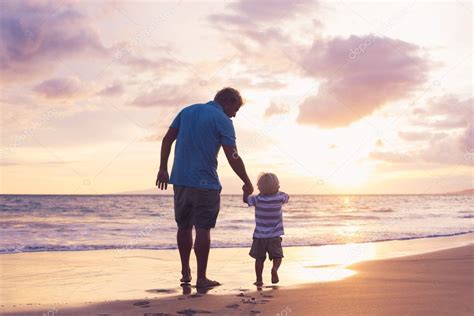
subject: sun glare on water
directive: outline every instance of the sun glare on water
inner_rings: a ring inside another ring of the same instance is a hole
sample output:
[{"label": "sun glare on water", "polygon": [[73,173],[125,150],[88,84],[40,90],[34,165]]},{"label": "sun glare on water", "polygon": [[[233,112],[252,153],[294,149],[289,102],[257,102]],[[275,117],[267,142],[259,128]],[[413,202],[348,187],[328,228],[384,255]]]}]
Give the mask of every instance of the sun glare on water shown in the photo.
[{"label": "sun glare on water", "polygon": [[306,257],[310,259],[300,262],[285,263],[292,266],[287,268],[287,271],[291,271],[292,277],[291,279],[298,283],[328,282],[340,280],[356,274],[357,272],[347,267],[358,262],[374,259],[376,254],[375,247],[373,244],[354,244],[335,245],[331,245],[314,248],[305,247],[289,248],[286,251],[297,252],[297,257]]}]

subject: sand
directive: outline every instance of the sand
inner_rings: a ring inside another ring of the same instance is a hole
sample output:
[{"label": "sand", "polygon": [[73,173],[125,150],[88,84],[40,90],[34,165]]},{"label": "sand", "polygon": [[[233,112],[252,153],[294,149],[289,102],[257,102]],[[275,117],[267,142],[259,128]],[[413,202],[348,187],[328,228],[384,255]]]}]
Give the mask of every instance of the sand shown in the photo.
[{"label": "sand", "polygon": [[[204,315],[443,315],[472,315],[474,310],[474,253],[473,234],[461,236],[362,244],[353,244],[317,247],[285,247],[285,257],[280,273],[281,283],[277,286],[267,284],[259,290],[250,284],[254,281],[252,261],[247,255],[248,249],[212,249],[209,270],[209,274],[225,284],[206,293],[198,293],[195,288],[177,286],[176,281],[179,264],[176,250],[131,250],[119,252],[113,250],[101,251],[30,253],[0,255],[2,279],[0,312],[4,315]],[[266,266],[264,282],[269,282],[269,270]]]}]

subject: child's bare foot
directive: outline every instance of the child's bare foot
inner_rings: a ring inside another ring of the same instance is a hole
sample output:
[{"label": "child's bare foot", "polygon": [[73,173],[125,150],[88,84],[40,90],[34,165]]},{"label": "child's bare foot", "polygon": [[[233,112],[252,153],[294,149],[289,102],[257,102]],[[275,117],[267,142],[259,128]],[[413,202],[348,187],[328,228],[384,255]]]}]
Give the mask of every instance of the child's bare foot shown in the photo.
[{"label": "child's bare foot", "polygon": [[258,280],[252,284],[255,284],[253,285],[259,286],[263,286],[263,281],[258,281]]},{"label": "child's bare foot", "polygon": [[191,270],[190,269],[186,270],[188,271],[182,270],[182,278],[180,280],[181,283],[190,283],[192,279],[191,272]]},{"label": "child's bare foot", "polygon": [[272,268],[271,271],[271,280],[273,284],[275,284],[279,282],[279,279],[278,274],[276,269]]},{"label": "child's bare foot", "polygon": [[198,279],[196,283],[196,288],[200,288],[213,287],[221,285],[219,282],[205,278],[203,279]]}]

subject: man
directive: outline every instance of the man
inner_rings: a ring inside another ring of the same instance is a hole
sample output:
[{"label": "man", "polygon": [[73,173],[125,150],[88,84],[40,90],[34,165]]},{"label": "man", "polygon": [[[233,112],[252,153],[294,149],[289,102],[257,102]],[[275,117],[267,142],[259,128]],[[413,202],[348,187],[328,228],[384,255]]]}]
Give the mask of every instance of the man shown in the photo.
[{"label": "man", "polygon": [[[224,88],[216,94],[214,100],[204,104],[194,104],[183,109],[173,121],[162,141],[160,166],[156,182],[158,188],[166,190],[168,182],[173,184],[174,196],[175,219],[178,225],[177,242],[181,260],[182,270],[181,282],[186,283],[191,282],[191,272],[189,264],[190,253],[193,246],[192,228],[194,225],[196,232],[194,250],[197,260],[197,275],[196,288],[202,288],[216,286],[221,284],[207,278],[206,274],[208,258],[210,247],[210,228],[214,229],[220,206],[220,199],[221,185],[218,178],[217,169],[217,158],[221,145],[231,167],[244,183],[243,190],[252,193],[253,187],[246,172],[244,164],[237,152],[235,132],[231,118],[235,117],[243,102],[239,92],[232,88]],[[176,141],[174,161],[170,178],[169,179],[167,164],[172,145]]]}]

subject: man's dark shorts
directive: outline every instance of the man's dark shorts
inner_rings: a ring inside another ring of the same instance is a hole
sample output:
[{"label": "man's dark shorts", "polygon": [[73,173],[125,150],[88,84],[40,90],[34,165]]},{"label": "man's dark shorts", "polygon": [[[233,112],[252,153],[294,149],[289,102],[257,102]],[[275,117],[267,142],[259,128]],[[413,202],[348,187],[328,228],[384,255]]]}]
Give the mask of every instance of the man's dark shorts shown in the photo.
[{"label": "man's dark shorts", "polygon": [[220,207],[220,190],[205,189],[201,189],[190,187],[173,185],[174,195],[174,199],[175,219],[179,228],[185,229],[194,227],[198,228],[207,229],[214,228],[215,226]]},{"label": "man's dark shorts", "polygon": [[266,253],[268,253],[270,260],[281,258],[283,258],[282,239],[281,237],[261,238],[255,238],[254,236],[253,241],[249,255],[255,259],[264,260],[266,259]]}]

